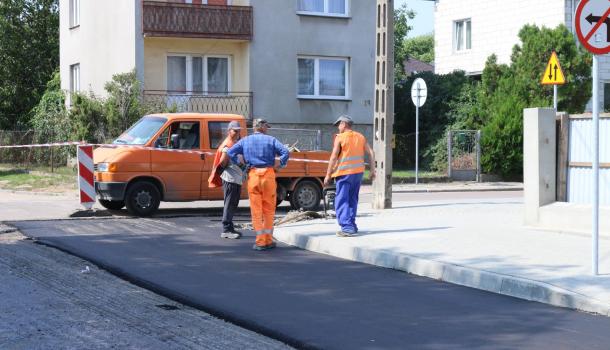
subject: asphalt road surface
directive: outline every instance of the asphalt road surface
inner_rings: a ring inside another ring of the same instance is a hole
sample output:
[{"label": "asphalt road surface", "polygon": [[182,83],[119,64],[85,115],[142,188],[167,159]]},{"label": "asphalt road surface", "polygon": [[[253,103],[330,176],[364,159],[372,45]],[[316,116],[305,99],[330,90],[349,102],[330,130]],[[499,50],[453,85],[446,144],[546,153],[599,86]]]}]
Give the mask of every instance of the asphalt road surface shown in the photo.
[{"label": "asphalt road surface", "polygon": [[244,327],[285,342],[299,348],[348,349],[608,349],[610,342],[610,318],[534,303],[405,274],[401,272],[338,259],[281,245],[275,251],[255,252],[250,249],[255,239],[251,232],[238,242],[219,239],[219,221],[211,216],[148,219],[93,219],[54,221],[18,222],[12,223],[26,235],[84,258],[132,282],[183,303],[199,308]]}]

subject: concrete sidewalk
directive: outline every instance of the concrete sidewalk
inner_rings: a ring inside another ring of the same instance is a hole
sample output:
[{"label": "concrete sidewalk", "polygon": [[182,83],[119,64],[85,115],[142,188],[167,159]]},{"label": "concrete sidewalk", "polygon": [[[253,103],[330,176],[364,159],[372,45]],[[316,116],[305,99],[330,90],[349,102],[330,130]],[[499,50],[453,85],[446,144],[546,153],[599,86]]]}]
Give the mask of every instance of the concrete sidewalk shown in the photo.
[{"label": "concrete sidewalk", "polygon": [[[414,184],[396,184],[392,185],[393,193],[411,193],[444,192],[477,192],[500,191],[523,191],[523,183],[517,182],[463,182],[455,181],[453,182],[447,182]],[[362,188],[361,193],[372,193],[372,185],[363,185]]]},{"label": "concrete sidewalk", "polygon": [[523,226],[523,202],[519,199],[498,198],[491,200],[454,200],[394,203],[394,209],[376,212],[367,204],[362,205],[357,221],[361,234],[353,238],[340,238],[335,236],[338,227],[334,219],[309,221],[291,224],[277,228],[275,234],[280,241],[306,249],[346,259],[404,271],[418,275],[524,299],[606,315],[610,315],[610,239],[600,240],[600,276],[591,276],[591,239],[586,235],[535,230]]}]

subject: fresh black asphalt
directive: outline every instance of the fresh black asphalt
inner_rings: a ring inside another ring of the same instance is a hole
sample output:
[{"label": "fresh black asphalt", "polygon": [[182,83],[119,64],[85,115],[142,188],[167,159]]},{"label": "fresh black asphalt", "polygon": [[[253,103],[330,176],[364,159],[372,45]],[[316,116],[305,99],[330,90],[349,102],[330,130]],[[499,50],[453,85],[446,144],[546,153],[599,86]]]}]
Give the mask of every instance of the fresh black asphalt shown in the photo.
[{"label": "fresh black asphalt", "polygon": [[610,318],[534,303],[409,275],[402,272],[351,262],[282,245],[273,251],[257,252],[250,250],[255,238],[250,231],[243,239],[235,241],[219,239],[219,221],[204,217],[185,217],[160,219],[98,219],[16,222],[11,224],[29,237],[84,258],[130,281],[243,326],[286,342],[298,348],[355,349],[610,349]]}]

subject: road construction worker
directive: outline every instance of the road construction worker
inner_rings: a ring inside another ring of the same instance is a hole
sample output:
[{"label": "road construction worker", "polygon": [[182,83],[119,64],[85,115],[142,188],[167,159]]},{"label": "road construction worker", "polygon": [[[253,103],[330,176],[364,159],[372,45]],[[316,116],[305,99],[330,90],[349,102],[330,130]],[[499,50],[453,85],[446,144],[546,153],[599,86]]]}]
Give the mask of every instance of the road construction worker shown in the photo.
[{"label": "road construction worker", "polygon": [[[253,124],[255,133],[243,139],[229,149],[228,154],[233,162],[237,162],[239,154],[243,156],[248,168],[248,188],[253,228],[256,234],[256,242],[252,249],[261,251],[274,248],[273,235],[273,226],[276,204],[276,188],[275,171],[286,166],[289,158],[289,151],[282,143],[275,138],[266,134],[270,126],[265,119],[256,119]],[[280,156],[279,166],[276,166],[275,156]]]},{"label": "road construction worker", "polygon": [[370,165],[370,178],[372,181],[375,177],[375,170],[374,166],[375,160],[373,151],[363,135],[357,132],[352,130],[353,122],[351,117],[344,115],[338,118],[334,124],[338,128],[339,134],[336,135],[324,183],[325,187],[330,184],[332,177],[336,182],[335,210],[337,219],[341,229],[337,232],[337,236],[344,237],[350,237],[358,234],[358,228],[355,222],[359,197],[359,192],[361,183],[365,169],[365,153],[368,153]]},{"label": "road construction worker", "polygon": [[243,163],[241,158],[237,164],[231,161],[227,153],[232,146],[239,141],[241,127],[238,121],[232,121],[228,124],[227,131],[227,136],[218,148],[214,159],[212,171],[208,180],[209,187],[213,188],[222,186],[224,197],[224,204],[222,221],[223,231],[220,238],[237,239],[241,238],[242,234],[234,229],[233,217],[240,201],[241,191],[244,175],[241,166]]}]

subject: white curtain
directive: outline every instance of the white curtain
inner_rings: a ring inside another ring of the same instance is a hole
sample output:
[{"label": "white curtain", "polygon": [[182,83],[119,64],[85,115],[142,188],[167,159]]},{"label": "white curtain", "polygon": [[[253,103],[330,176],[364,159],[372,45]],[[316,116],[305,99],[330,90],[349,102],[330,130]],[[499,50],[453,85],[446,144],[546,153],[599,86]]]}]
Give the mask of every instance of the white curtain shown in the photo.
[{"label": "white curtain", "polygon": [[455,47],[456,51],[459,51],[464,49],[464,44],[463,46],[464,38],[464,22],[456,22],[455,26],[455,37],[456,43]]},{"label": "white curtain", "polygon": [[340,60],[325,60],[321,59],[319,62],[319,74],[320,78],[319,89],[320,89],[319,94],[323,96],[346,96],[346,61]]},{"label": "white curtain", "polygon": [[326,0],[298,0],[298,11],[317,12],[324,12],[324,1]]},{"label": "white curtain", "polygon": [[298,59],[298,95],[314,95],[314,70],[315,64],[313,59]]},{"label": "white curtain", "polygon": [[214,93],[227,93],[229,88],[228,79],[228,58],[217,58],[211,57],[207,59],[207,74],[208,82],[207,91]]},{"label": "white curtain", "polygon": [[182,56],[168,56],[167,61],[167,90],[176,92],[177,91],[186,91],[186,57]]},{"label": "white curtain", "polygon": [[344,0],[328,0],[328,12],[332,14],[346,14],[346,10],[345,5],[346,1]]}]

